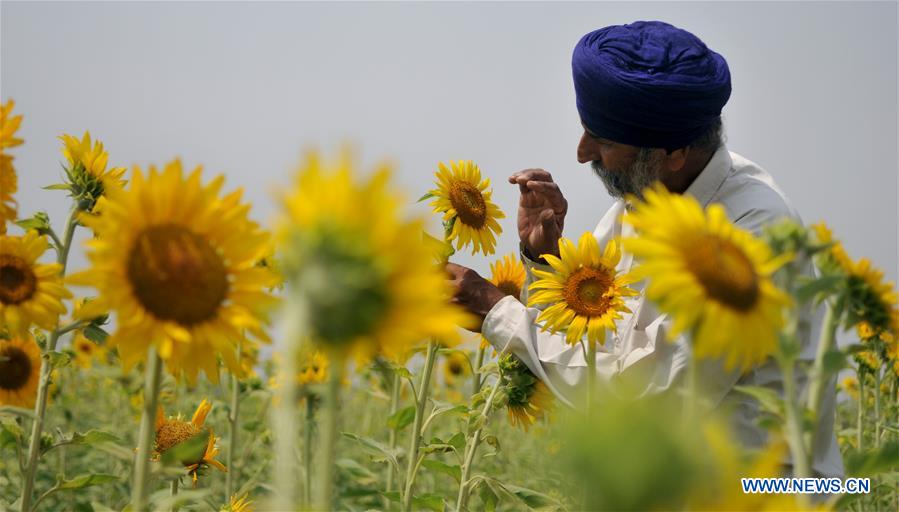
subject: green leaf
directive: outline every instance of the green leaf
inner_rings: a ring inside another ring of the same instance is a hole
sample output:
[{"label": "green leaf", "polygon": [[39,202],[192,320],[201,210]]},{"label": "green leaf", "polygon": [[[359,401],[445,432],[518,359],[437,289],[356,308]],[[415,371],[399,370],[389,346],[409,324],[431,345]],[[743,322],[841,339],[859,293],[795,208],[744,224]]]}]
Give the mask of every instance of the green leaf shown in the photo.
[{"label": "green leaf", "polygon": [[437,512],[444,512],[445,503],[443,498],[441,495],[429,493],[424,495],[412,497],[412,503],[415,509],[419,509],[423,508]]},{"label": "green leaf", "polygon": [[83,434],[79,433],[74,433],[71,441],[72,444],[89,446],[101,443],[113,442],[113,443],[121,441],[121,439],[112,433],[93,429]]},{"label": "green leaf", "polygon": [[55,351],[49,352],[46,355],[52,368],[61,368],[66,366],[70,363],[72,358],[69,354],[62,352]]},{"label": "green leaf", "polygon": [[824,355],[823,364],[823,373],[827,376],[837,373],[842,369],[848,366],[845,352],[837,350],[831,350]]},{"label": "green leaf", "polygon": [[807,302],[820,294],[827,295],[833,293],[844,279],[841,275],[827,275],[819,278],[813,278],[800,284],[796,291],[796,295],[798,302],[803,303]]},{"label": "green leaf", "polygon": [[347,432],[341,432],[342,435],[357,442],[369,455],[380,456],[384,456],[393,466],[398,468],[398,462],[396,456],[396,451],[373,439]]},{"label": "green leaf", "polygon": [[389,428],[399,431],[403,429],[414,421],[416,410],[416,406],[409,406],[399,410],[387,419],[387,424]]},{"label": "green leaf", "polygon": [[7,406],[3,405],[5,406],[0,406],[0,416],[5,415],[14,415],[24,417],[33,418],[34,414],[32,410],[11,406]]},{"label": "green leaf", "polygon": [[48,186],[42,187],[45,190],[71,190],[71,186],[68,184],[53,184]]},{"label": "green leaf", "polygon": [[88,474],[78,476],[72,479],[63,481],[58,484],[59,490],[72,490],[114,482],[118,482],[120,478],[119,476],[108,474]]},{"label": "green leaf", "polygon": [[431,192],[427,192],[419,198],[416,202],[421,202],[431,198],[435,197],[433,193]]},{"label": "green leaf", "polygon": [[109,335],[106,331],[98,326],[93,324],[90,324],[82,330],[85,337],[97,344],[104,344]]},{"label": "green leaf", "polygon": [[42,234],[48,233],[51,227],[49,221],[49,217],[46,212],[41,211],[36,213],[30,218],[17,221],[16,224],[25,230],[35,230]]},{"label": "green leaf", "polygon": [[777,392],[772,389],[758,386],[735,386],[734,389],[756,399],[763,410],[784,419],[785,411],[784,402]]},{"label": "green leaf", "polygon": [[196,434],[184,441],[170,448],[161,454],[161,460],[163,464],[167,466],[178,465],[189,465],[201,460],[205,452],[209,439],[209,433],[205,431]]},{"label": "green leaf", "polygon": [[394,502],[400,502],[401,500],[400,492],[398,491],[388,491],[390,492],[381,491],[380,494],[390,500]]},{"label": "green leaf", "polygon": [[877,449],[860,453],[850,453],[846,458],[846,474],[855,477],[870,477],[882,472],[890,471],[892,467],[899,465],[899,441],[888,441]]},{"label": "green leaf", "polygon": [[466,442],[465,435],[461,432],[457,432],[446,442],[455,448],[458,453],[462,453],[464,449]]},{"label": "green leaf", "polygon": [[476,488],[477,488],[485,510],[489,512],[494,512],[498,503],[499,498],[492,488],[487,484],[485,480],[481,479],[477,483]]},{"label": "green leaf", "polygon": [[455,479],[459,483],[461,479],[461,469],[459,465],[451,465],[437,460],[429,459],[424,459],[421,464],[425,467],[434,471],[448,475]]},{"label": "green leaf", "polygon": [[516,486],[508,484],[504,484],[505,488],[529,507],[533,509],[543,509],[547,508],[560,509],[564,508],[562,504],[557,500],[545,494],[540,493],[531,489]]}]

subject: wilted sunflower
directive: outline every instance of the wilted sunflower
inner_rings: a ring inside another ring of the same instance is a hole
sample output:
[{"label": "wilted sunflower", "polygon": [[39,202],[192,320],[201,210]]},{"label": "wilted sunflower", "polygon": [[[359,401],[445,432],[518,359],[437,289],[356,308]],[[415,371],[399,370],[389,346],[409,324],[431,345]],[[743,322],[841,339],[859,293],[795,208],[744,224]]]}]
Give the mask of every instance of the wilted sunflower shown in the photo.
[{"label": "wilted sunflower", "polygon": [[573,344],[579,343],[585,333],[590,342],[604,343],[606,330],[616,330],[615,320],[622,318],[621,313],[630,311],[624,304],[623,297],[636,295],[635,291],[627,286],[632,280],[629,275],[618,275],[616,269],[620,256],[617,243],[610,240],[601,254],[598,242],[591,233],[585,232],[581,237],[576,248],[568,238],[559,238],[560,257],[548,254],[543,256],[555,272],[550,272],[534,269],[534,275],[540,278],[528,287],[533,291],[528,300],[528,305],[550,304],[537,318],[538,322],[545,321],[543,330],[566,332],[566,343]]},{"label": "wilted sunflower", "polygon": [[500,358],[499,363],[501,382],[508,398],[507,404],[508,418],[511,425],[522,428],[526,431],[538,420],[553,408],[553,397],[547,386],[531,372],[521,360],[509,353]]},{"label": "wilted sunflower", "polygon": [[[513,255],[509,254],[498,260],[490,264],[491,274],[489,281],[506,294],[514,297],[520,300],[522,290],[526,277],[524,265]],[[490,346],[489,342],[481,335],[480,347],[485,349]]]},{"label": "wilted sunflower", "polygon": [[0,405],[6,405],[25,408],[32,408],[35,402],[39,381],[41,362],[41,350],[30,335],[8,339],[0,339]]},{"label": "wilted sunflower", "polygon": [[26,336],[32,323],[49,331],[57,327],[58,317],[66,311],[61,299],[72,297],[71,293],[64,287],[60,272],[62,267],[58,264],[41,264],[36,261],[46,251],[48,244],[46,237],[38,235],[37,231],[30,231],[22,236],[0,235],[0,330],[6,328],[11,336]]},{"label": "wilted sunflower", "polygon": [[444,363],[444,376],[446,385],[451,387],[455,385],[459,380],[464,379],[471,375],[471,364],[467,355],[463,352],[455,350],[446,355]]},{"label": "wilted sunflower", "polygon": [[205,398],[196,410],[190,422],[181,419],[180,415],[176,417],[166,417],[161,406],[157,409],[157,414],[155,422],[155,440],[154,457],[162,457],[169,450],[198,436],[206,436],[206,442],[202,445],[198,443],[198,448],[195,453],[179,454],[182,458],[178,461],[184,465],[195,485],[198,479],[198,474],[209,465],[227,473],[226,467],[220,462],[214,459],[219,450],[215,447],[217,438],[211,429],[204,429],[205,419],[213,407]]},{"label": "wilted sunflower", "polygon": [[473,253],[482,252],[487,256],[495,251],[496,235],[501,234],[501,228],[497,220],[506,217],[503,213],[491,200],[490,179],[482,179],[478,166],[469,161],[450,161],[452,171],[441,162],[437,174],[437,188],[428,193],[436,198],[430,204],[436,213],[444,213],[443,222],[452,223],[452,229],[448,237],[449,241],[456,240],[456,247],[460,250],[471,243]]},{"label": "wilted sunflower", "polygon": [[850,325],[864,321],[868,330],[879,336],[885,334],[894,337],[899,335],[899,294],[895,290],[892,282],[883,282],[884,273],[873,266],[870,260],[862,258],[856,262],[850,258],[840,241],[835,240],[829,228],[823,222],[813,226],[819,243],[831,245],[817,261],[819,268],[826,273],[840,272],[847,276],[847,286],[844,294],[848,316],[847,320]]},{"label": "wilted sunflower", "polygon": [[307,155],[292,193],[282,199],[285,216],[280,233],[283,272],[297,297],[301,295],[309,310],[309,333],[314,342],[343,356],[350,352],[367,357],[382,354],[394,360],[401,360],[412,346],[432,336],[448,344],[458,342],[457,325],[468,325],[472,319],[461,310],[449,304],[450,290],[442,270],[433,264],[432,254],[422,240],[423,224],[420,220],[404,221],[400,216],[401,198],[389,189],[390,169],[383,165],[367,180],[358,182],[348,154],[344,153],[336,165],[325,164],[315,152]]},{"label": "wilted sunflower", "polygon": [[675,320],[668,336],[672,339],[685,331],[694,331],[694,355],[698,358],[725,357],[725,364],[729,369],[737,366],[744,370],[761,362],[776,349],[779,332],[784,322],[783,311],[790,299],[773,285],[771,275],[791,257],[790,253],[774,258],[768,246],[750,233],[735,226],[728,220],[723,206],[714,203],[705,212],[694,197],[669,193],[661,184],[645,192],[645,202],[637,202],[632,213],[625,216],[624,220],[634,226],[639,237],[624,240],[624,248],[642,260],[640,276],[649,278],[646,295]]},{"label": "wilted sunflower", "polygon": [[15,104],[12,100],[8,100],[6,105],[0,105],[0,235],[6,234],[6,223],[17,219],[17,203],[13,197],[17,189],[17,177],[13,162],[13,157],[5,152],[7,148],[17,146],[23,143],[22,139],[14,137],[22,121],[22,115],[12,116],[11,112]]},{"label": "wilted sunflower", "polygon": [[245,494],[239,497],[236,495],[231,496],[229,503],[221,508],[219,512],[254,512],[253,503],[249,499],[248,494]]},{"label": "wilted sunflower", "polygon": [[65,134],[59,137],[63,144],[62,151],[68,162],[66,169],[70,190],[73,197],[87,201],[86,210],[90,211],[98,199],[103,195],[104,191],[112,187],[123,188],[126,182],[122,177],[126,168],[118,167],[107,170],[108,155],[99,139],[92,143],[90,133],[86,131],[81,140],[71,135]]},{"label": "wilted sunflower", "polygon": [[202,185],[200,166],[185,178],[180,161],[175,160],[160,171],[151,166],[146,178],[138,166],[134,168],[129,189],[109,189],[103,215],[95,216],[83,215],[80,220],[95,231],[96,238],[88,242],[91,269],[69,277],[72,283],[99,288],[99,297],[81,307],[80,318],[91,318],[112,310],[118,312],[118,329],[108,338],[108,346],[117,348],[126,370],[146,358],[149,345],[155,345],[167,368],[176,376],[185,375],[192,384],[202,369],[213,382],[218,380],[218,357],[234,373],[240,373],[240,364],[236,348],[239,340],[246,344],[244,330],[265,341],[269,340],[263,329],[268,311],[276,301],[266,290],[277,281],[268,269],[255,265],[266,245],[267,234],[248,218],[249,205],[240,202],[242,192],[238,190],[222,197],[218,194],[225,178],[221,175],[207,185]]}]

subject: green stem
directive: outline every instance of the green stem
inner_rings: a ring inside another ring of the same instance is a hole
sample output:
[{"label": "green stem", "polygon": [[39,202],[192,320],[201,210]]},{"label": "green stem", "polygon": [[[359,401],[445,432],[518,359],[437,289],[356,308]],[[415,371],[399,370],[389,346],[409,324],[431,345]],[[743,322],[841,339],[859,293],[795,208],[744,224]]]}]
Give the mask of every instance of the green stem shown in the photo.
[{"label": "green stem", "polygon": [[782,358],[778,358],[783,380],[787,438],[792,458],[795,476],[801,478],[810,478],[812,474],[803,436],[802,419],[798,404],[794,373],[794,360],[790,358]]},{"label": "green stem", "polygon": [[149,466],[151,451],[155,435],[155,423],[158,393],[160,387],[162,362],[157,353],[155,347],[151,346],[148,352],[147,365],[145,373],[144,401],[140,428],[138,449],[135,457],[134,478],[132,493],[132,506],[134,511],[141,512],[148,510],[149,478]]},{"label": "green stem", "polygon": [[327,390],[325,409],[322,428],[322,441],[321,445],[323,452],[319,473],[318,494],[315,510],[335,510],[333,506],[333,490],[338,421],[338,405],[340,381],[342,377],[342,363],[335,357],[331,357],[331,364]]},{"label": "green stem", "polygon": [[481,413],[480,421],[481,425],[471,437],[467,440],[465,457],[461,470],[460,487],[456,507],[457,512],[467,509],[467,504],[470,493],[470,484],[469,480],[474,458],[480,442],[482,432],[492,409],[493,402],[498,390],[501,386],[501,377],[495,383]]},{"label": "green stem", "polygon": [[858,451],[861,453],[863,449],[863,444],[864,438],[863,434],[864,430],[864,421],[866,413],[865,398],[865,373],[863,370],[858,372],[859,388],[859,404],[857,422],[858,431],[857,432],[857,443]]},{"label": "green stem", "polygon": [[416,466],[422,435],[422,423],[424,419],[424,412],[430,388],[430,382],[439,346],[435,340],[431,340],[428,345],[426,359],[416,402],[416,408],[411,438],[406,475],[403,497],[402,508],[404,512],[411,510],[412,494]]},{"label": "green stem", "polygon": [[881,380],[881,372],[879,368],[876,368],[874,375],[874,414],[875,420],[874,424],[875,428],[874,443],[874,449],[879,448],[880,444],[881,426],[880,388]]},{"label": "green stem", "polygon": [[304,488],[303,505],[307,510],[310,506],[312,501],[312,466],[313,434],[315,423],[315,404],[312,396],[307,394],[305,398],[305,414],[303,434],[304,436],[303,457],[304,469]]},{"label": "green stem", "polygon": [[[824,370],[824,360],[827,353],[834,347],[836,332],[842,312],[842,299],[835,305],[828,300],[815,359],[810,374],[809,394],[807,408],[813,421],[817,424],[818,416],[825,386],[828,377]],[[816,432],[813,431],[805,435],[806,447],[810,454],[814,448]]]},{"label": "green stem", "polygon": [[588,415],[592,413],[595,398],[596,388],[596,342],[592,340],[588,340],[587,345],[587,367],[588,371],[587,376],[586,405],[586,411]]},{"label": "green stem", "polygon": [[[399,373],[395,371],[393,377],[389,410],[389,415],[392,416],[398,411],[401,387],[401,378]],[[385,492],[390,492],[393,490],[395,469],[391,464],[387,464],[386,471],[386,477]],[[388,444],[391,452],[394,452],[397,444],[397,431],[390,427],[388,435]],[[384,500],[384,510],[391,508],[391,501],[385,497]]]},{"label": "green stem", "polygon": [[[225,494],[225,502],[229,501],[233,493],[237,469],[234,463],[238,443],[239,425],[240,387],[239,381],[236,375],[232,373],[231,378],[232,389],[231,390],[231,401],[229,415],[229,446],[226,463],[228,470],[226,475]],[[238,343],[237,353],[241,354],[241,343]]]},{"label": "green stem", "polygon": [[479,344],[479,346],[476,357],[476,362],[473,373],[473,391],[472,395],[477,394],[480,390],[483,383],[482,377],[479,371],[482,368],[485,356],[486,351],[485,347]]},{"label": "green stem", "polygon": [[[68,331],[53,330],[42,355],[38,391],[35,403],[34,418],[28,452],[28,459],[23,477],[22,493],[20,498],[22,511],[30,512],[35,478],[40,455],[40,440],[42,436],[52,369],[49,360],[49,353],[55,351],[60,336]],[[62,246],[57,249],[57,261],[62,267],[59,275],[64,277],[68,257],[74,232],[78,225],[77,216],[80,210],[75,207],[70,212],[66,225],[65,239]]]},{"label": "green stem", "polygon": [[[179,490],[179,486],[180,478],[174,478],[171,483],[171,497],[177,496]],[[177,512],[178,508],[177,504],[173,502],[172,507],[172,512]]]}]

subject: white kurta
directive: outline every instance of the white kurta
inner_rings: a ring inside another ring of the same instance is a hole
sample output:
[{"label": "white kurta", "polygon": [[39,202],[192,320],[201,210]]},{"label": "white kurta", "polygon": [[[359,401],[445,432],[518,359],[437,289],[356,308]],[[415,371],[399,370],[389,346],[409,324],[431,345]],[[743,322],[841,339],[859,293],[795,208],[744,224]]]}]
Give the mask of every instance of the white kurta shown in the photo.
[{"label": "white kurta", "polygon": [[[658,393],[679,386],[684,380],[691,347],[683,335],[673,343],[665,339],[672,320],[665,314],[660,314],[642,294],[625,301],[632,312],[616,323],[618,333],[609,335],[604,346],[598,346],[596,365],[599,379],[608,382],[619,376],[638,382],[643,394]],[[569,346],[562,335],[542,332],[535,322],[539,309],[526,307],[513,297],[505,297],[490,310],[482,326],[482,333],[497,350],[505,350],[519,357],[552,391],[558,399],[570,405],[586,377],[587,366],[584,353],[579,345]],[[720,202],[735,225],[759,235],[763,226],[785,217],[800,221],[799,216],[768,173],[752,162],[722,146],[686,191],[704,206]],[[727,371],[720,360],[704,361],[699,368],[699,385],[704,397],[716,406],[730,411],[735,433],[747,448],[760,448],[765,444],[766,431],[755,424],[760,412],[754,400],[734,390],[735,385],[763,386],[782,392],[782,380],[776,362],[771,359],[742,375],[738,370]],[[843,476],[842,461],[834,431],[835,394],[833,384],[825,388],[818,428],[820,433],[814,452],[813,468],[820,476]],[[593,234],[603,246],[612,238],[632,236],[633,230],[619,221],[625,207],[623,201],[618,201],[606,212]],[[822,314],[819,308],[812,320],[813,329],[802,337],[801,359],[811,362],[814,358]],[[534,281],[532,268],[552,269],[522,256],[527,272],[527,282],[520,301],[527,302],[527,285]],[[627,272],[634,262],[631,255],[624,253],[618,266],[618,271]],[[800,391],[805,392],[806,375],[799,371],[797,386]],[[633,286],[640,290],[642,282]]]}]

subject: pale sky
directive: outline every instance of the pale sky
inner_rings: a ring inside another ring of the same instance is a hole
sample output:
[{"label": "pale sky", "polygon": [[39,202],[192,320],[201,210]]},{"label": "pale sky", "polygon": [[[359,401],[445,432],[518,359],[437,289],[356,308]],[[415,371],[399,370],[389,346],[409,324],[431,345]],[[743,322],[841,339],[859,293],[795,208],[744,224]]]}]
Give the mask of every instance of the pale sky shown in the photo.
[{"label": "pale sky", "polygon": [[[431,3],[274,3],[0,2],[0,12],[0,97],[17,101],[16,112],[26,115],[20,131],[27,144],[13,150],[20,176],[20,215],[46,209],[58,227],[64,220],[68,204],[63,194],[39,189],[61,179],[59,134],[89,131],[105,143],[113,165],[160,163],[179,155],[187,166],[203,164],[209,174],[225,173],[227,187],[243,187],[258,220],[269,223],[276,212],[272,191],[287,184],[303,148],[318,147],[332,153],[343,142],[354,143],[364,168],[387,157],[397,165],[397,179],[412,201],[430,188],[438,160],[471,159],[493,180],[495,200],[507,214],[497,256],[517,250],[517,189],[505,183],[509,173],[537,166],[551,171],[571,204],[565,234],[573,238],[594,227],[612,201],[587,165],[577,164],[575,150],[581,131],[575,106],[570,66],[571,50],[584,33],[606,25],[656,18],[691,31],[729,61],[734,91],[723,112],[729,148],[767,168],[807,222],[826,221],[854,257],[869,256],[894,281],[899,273],[897,211],[897,2]],[[490,259],[459,254],[453,260],[486,273]],[[84,266],[83,250],[72,258],[73,270]]]}]

